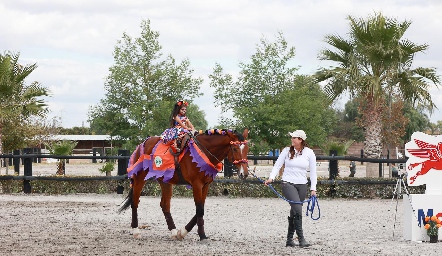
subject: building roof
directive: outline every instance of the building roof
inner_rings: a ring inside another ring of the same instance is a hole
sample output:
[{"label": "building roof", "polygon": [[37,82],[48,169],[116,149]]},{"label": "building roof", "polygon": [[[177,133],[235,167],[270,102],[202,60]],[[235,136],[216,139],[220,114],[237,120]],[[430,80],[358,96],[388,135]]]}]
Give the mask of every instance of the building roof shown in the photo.
[{"label": "building roof", "polygon": [[[62,140],[81,141],[110,141],[112,138],[111,136],[109,135],[55,135],[50,139],[53,140]],[[117,138],[115,137],[113,138],[113,139]]]}]

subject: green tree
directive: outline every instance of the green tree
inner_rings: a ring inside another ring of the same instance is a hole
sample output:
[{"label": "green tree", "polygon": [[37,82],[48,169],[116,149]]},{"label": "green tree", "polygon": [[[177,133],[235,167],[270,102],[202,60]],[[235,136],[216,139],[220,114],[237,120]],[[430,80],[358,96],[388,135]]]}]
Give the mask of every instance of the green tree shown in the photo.
[{"label": "green tree", "polygon": [[348,17],[350,23],[349,40],[337,35],[326,35],[325,42],[335,49],[323,49],[319,55],[319,59],[333,61],[337,66],[319,70],[317,74],[318,81],[328,81],[324,89],[330,98],[334,100],[347,91],[354,97],[359,99],[359,112],[361,116],[361,123],[364,129],[364,153],[367,158],[378,158],[382,155],[384,120],[383,114],[388,112],[395,95],[402,101],[417,103],[424,103],[431,111],[435,106],[428,91],[431,82],[437,86],[440,82],[434,68],[411,68],[415,55],[427,49],[428,45],[417,45],[402,37],[411,23],[407,21],[399,22],[394,19],[385,18],[381,13],[368,18],[367,20]]},{"label": "green tree", "polygon": [[436,124],[436,130],[437,134],[440,134],[438,135],[442,134],[442,121],[438,120]]},{"label": "green tree", "polygon": [[334,138],[329,138],[326,142],[320,145],[319,146],[325,155],[329,155],[330,151],[334,150],[335,151],[336,151],[337,156],[342,156],[346,155],[348,150],[350,147],[354,142],[353,140],[346,140]]},{"label": "green tree", "polygon": [[258,46],[249,63],[240,63],[239,66],[241,70],[238,78],[235,82],[231,74],[224,74],[223,68],[217,63],[211,76],[211,87],[215,88],[215,105],[220,107],[223,113],[232,111],[234,119],[226,119],[222,121],[240,129],[244,127],[249,128],[249,137],[252,141],[251,151],[256,154],[267,152],[273,149],[278,149],[290,143],[287,137],[288,132],[298,129],[304,129],[308,135],[309,144],[316,145],[325,140],[326,136],[333,126],[335,118],[334,111],[329,107],[327,99],[319,85],[315,83],[311,77],[296,75],[298,67],[291,67],[290,64],[295,55],[295,47],[289,47],[281,32],[273,43],[263,38]]},{"label": "green tree", "polygon": [[31,118],[35,116],[43,117],[47,111],[45,101],[40,97],[48,95],[48,90],[39,83],[35,81],[27,85],[25,81],[32,72],[37,68],[37,64],[29,64],[24,66],[19,64],[19,53],[8,53],[0,54],[0,154],[5,151],[8,151],[22,147],[29,140],[34,136],[33,129],[29,129]]},{"label": "green tree", "polygon": [[343,139],[352,140],[360,142],[364,141],[364,136],[363,131],[361,127],[357,125],[357,121],[360,117],[360,114],[358,112],[358,104],[355,99],[351,99],[346,102],[343,110],[337,110],[337,114],[339,121],[336,125],[333,132],[334,137]]},{"label": "green tree", "polygon": [[[114,63],[109,69],[110,73],[106,79],[105,88],[106,92],[104,97],[99,104],[91,108],[89,112],[89,119],[92,131],[116,136],[129,143],[128,147],[132,147],[148,136],[158,135],[169,126],[168,119],[172,109],[177,100],[183,99],[192,103],[193,99],[201,95],[199,91],[202,79],[193,77],[193,71],[190,67],[190,61],[186,59],[179,63],[169,54],[166,58],[162,58],[161,46],[158,41],[159,33],[150,29],[150,20],[141,22],[141,37],[133,38],[124,32],[122,38],[118,41],[113,53]],[[199,110],[196,105],[190,104],[189,109],[189,117],[194,124],[204,125],[204,112]]]},{"label": "green tree", "polygon": [[60,129],[59,134],[70,135],[92,135],[91,130],[89,127],[78,127],[66,128],[60,127]]},{"label": "green tree", "polygon": [[409,122],[406,127],[406,132],[404,136],[402,138],[403,142],[411,141],[411,137],[414,132],[419,131],[424,132],[428,129],[430,129],[430,121],[429,117],[425,114],[425,107],[421,105],[419,105],[415,107],[410,104],[406,104],[403,110],[403,114],[409,121]]}]

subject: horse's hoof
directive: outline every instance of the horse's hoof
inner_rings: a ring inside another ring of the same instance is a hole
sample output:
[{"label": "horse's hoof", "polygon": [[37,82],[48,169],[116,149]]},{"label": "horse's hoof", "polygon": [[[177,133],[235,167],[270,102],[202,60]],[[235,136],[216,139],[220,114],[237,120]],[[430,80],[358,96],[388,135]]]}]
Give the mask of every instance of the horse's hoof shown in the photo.
[{"label": "horse's hoof", "polygon": [[177,229],[172,229],[171,232],[171,236],[172,240],[178,240],[177,233],[178,233]]},{"label": "horse's hoof", "polygon": [[181,228],[183,229],[178,230],[177,234],[176,238],[177,236],[177,240],[181,240],[185,238],[184,237],[188,234],[188,232],[185,228]]},{"label": "horse's hoof", "polygon": [[133,231],[133,237],[137,239],[140,238],[141,238],[141,233],[139,229],[138,228],[134,228]]},{"label": "horse's hoof", "polygon": [[211,241],[208,239],[210,238],[205,235],[200,235],[200,242],[206,242]]}]

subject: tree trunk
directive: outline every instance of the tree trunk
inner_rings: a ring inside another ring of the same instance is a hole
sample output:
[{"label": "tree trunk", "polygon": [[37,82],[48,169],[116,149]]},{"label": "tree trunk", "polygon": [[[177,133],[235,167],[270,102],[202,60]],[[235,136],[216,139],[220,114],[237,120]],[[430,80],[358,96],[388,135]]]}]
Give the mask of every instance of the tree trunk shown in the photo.
[{"label": "tree trunk", "polygon": [[379,177],[379,163],[373,163],[367,162],[366,165],[366,177],[371,177],[375,178]]},{"label": "tree trunk", "polygon": [[364,157],[369,158],[379,159],[382,154],[382,120],[381,109],[375,108],[377,107],[372,107],[370,111],[366,111],[364,114],[364,133],[365,137],[364,146]]},{"label": "tree trunk", "polygon": [[[0,121],[0,155],[3,154],[2,147],[2,126]],[[8,164],[6,164],[6,175],[8,175]],[[0,173],[1,175],[2,164],[1,160],[0,163]]]},{"label": "tree trunk", "polygon": [[3,154],[2,143],[2,125],[0,120],[0,155]]},{"label": "tree trunk", "polygon": [[65,175],[65,160],[60,159],[58,163],[57,164],[57,170],[56,175]]},{"label": "tree trunk", "polygon": [[[364,146],[364,157],[368,158],[377,159],[381,158],[382,152],[382,117],[380,109],[372,106],[371,111],[366,111],[364,114],[364,133],[365,137]],[[369,177],[379,177],[379,163],[367,163],[366,176]]]}]

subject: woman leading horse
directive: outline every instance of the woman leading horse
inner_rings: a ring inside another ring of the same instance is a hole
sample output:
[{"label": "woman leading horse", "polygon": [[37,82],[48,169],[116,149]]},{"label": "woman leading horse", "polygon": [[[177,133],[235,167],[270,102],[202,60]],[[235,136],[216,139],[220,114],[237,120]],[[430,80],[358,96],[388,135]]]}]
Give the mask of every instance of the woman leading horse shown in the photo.
[{"label": "woman leading horse", "polygon": [[[191,135],[187,145],[178,157],[173,161],[168,160],[170,149],[165,147],[160,137],[151,137],[138,146],[131,156],[128,169],[128,176],[131,181],[131,188],[124,203],[120,208],[120,212],[131,206],[132,210],[132,225],[134,238],[141,236],[138,226],[138,219],[137,210],[142,189],[148,179],[155,179],[159,182],[162,192],[160,205],[173,239],[182,240],[197,224],[200,240],[207,239],[204,229],[204,206],[209,187],[217,174],[221,169],[222,161],[226,158],[238,168],[238,175],[242,178],[246,178],[248,174],[248,165],[247,161],[248,147],[246,139],[249,133],[246,128],[242,134],[229,130],[212,129],[196,136]],[[196,213],[186,226],[177,230],[170,211],[173,185],[189,185],[193,191]]]}]

